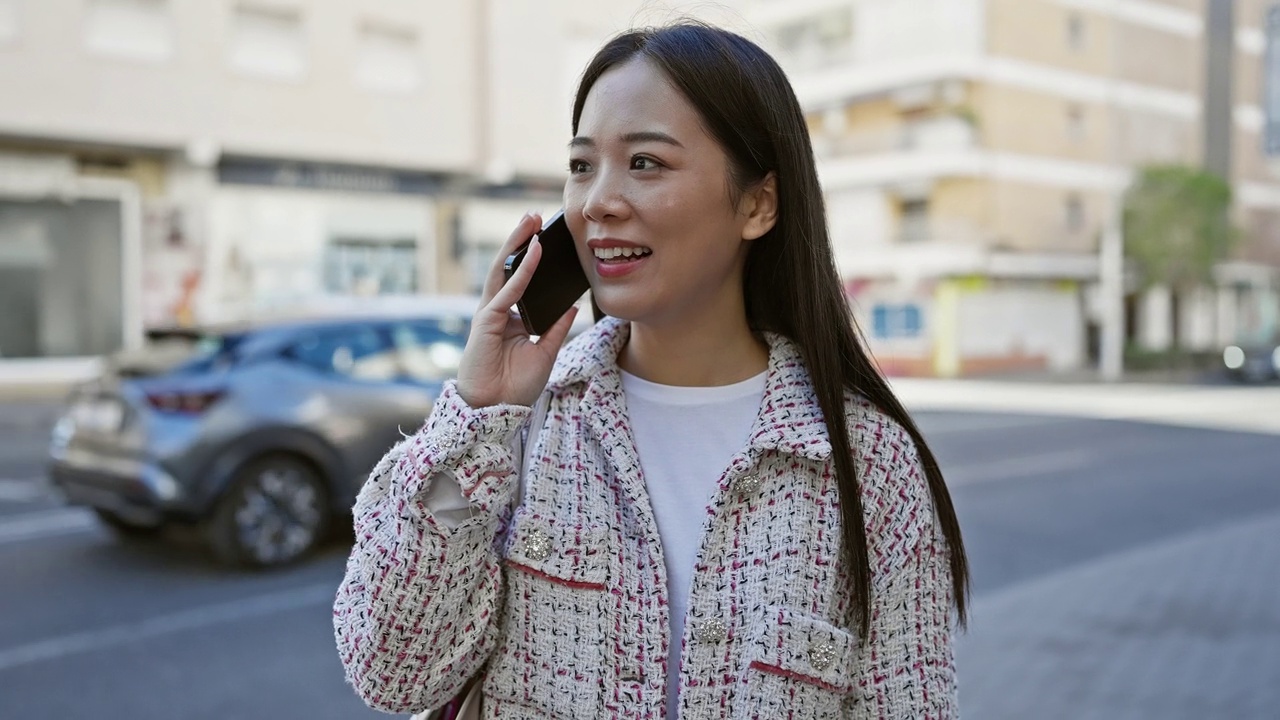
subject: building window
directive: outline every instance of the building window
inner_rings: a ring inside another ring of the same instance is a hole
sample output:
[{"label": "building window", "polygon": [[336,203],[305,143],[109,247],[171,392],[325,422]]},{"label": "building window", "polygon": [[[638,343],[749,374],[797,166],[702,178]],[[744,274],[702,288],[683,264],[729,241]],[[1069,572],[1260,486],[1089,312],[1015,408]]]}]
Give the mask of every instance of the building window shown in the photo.
[{"label": "building window", "polygon": [[853,36],[853,17],[851,8],[836,8],[801,21],[786,25],[778,29],[775,41],[782,53],[801,66],[808,68],[833,64],[847,58],[851,48]]},{"label": "building window", "polygon": [[919,305],[913,304],[876,304],[873,309],[873,337],[880,340],[903,339],[919,338],[923,330],[922,314]]},{"label": "building window", "polygon": [[1067,197],[1065,204],[1065,225],[1068,232],[1073,233],[1081,232],[1085,227],[1086,221],[1084,204],[1082,199],[1079,195],[1073,194]]},{"label": "building window", "polygon": [[912,199],[902,201],[901,239],[906,242],[917,242],[930,240],[929,205],[928,199]]},{"label": "building window", "polygon": [[336,294],[361,296],[411,294],[417,290],[417,244],[412,238],[386,241],[379,239],[357,238],[333,238],[325,252],[325,290]]},{"label": "building window", "polygon": [[1073,104],[1068,106],[1066,116],[1067,135],[1069,139],[1074,142],[1079,142],[1084,140],[1087,135],[1085,112],[1081,106]]},{"label": "building window", "polygon": [[85,20],[84,39],[87,48],[96,54],[149,62],[162,62],[171,58],[174,51],[174,37],[168,0],[91,0]]},{"label": "building window", "polygon": [[418,89],[422,81],[422,63],[417,32],[409,28],[399,28],[367,23],[360,32],[357,61],[354,69],[356,81],[362,86],[373,90],[395,93],[407,93]]},{"label": "building window", "polygon": [[0,0],[0,47],[17,39],[20,31],[20,24],[18,0]]},{"label": "building window", "polygon": [[1085,18],[1079,13],[1073,12],[1068,15],[1067,24],[1067,42],[1070,49],[1079,51],[1085,49],[1087,41],[1086,23]]},{"label": "building window", "polygon": [[233,69],[253,76],[282,80],[299,80],[305,75],[307,67],[305,36],[301,11],[296,9],[250,5],[240,5],[234,11],[228,47],[228,62]]}]

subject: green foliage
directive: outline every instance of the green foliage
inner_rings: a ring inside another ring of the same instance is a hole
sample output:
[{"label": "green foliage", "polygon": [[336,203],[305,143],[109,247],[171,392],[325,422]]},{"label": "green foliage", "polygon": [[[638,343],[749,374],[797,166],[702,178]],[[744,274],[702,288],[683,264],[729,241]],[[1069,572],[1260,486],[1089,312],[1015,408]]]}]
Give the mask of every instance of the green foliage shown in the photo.
[{"label": "green foliage", "polygon": [[1158,165],[1144,168],[1126,195],[1124,211],[1124,237],[1126,253],[1140,267],[1143,286],[1162,284],[1181,292],[1211,283],[1211,273],[1215,264],[1228,256],[1237,241],[1238,235],[1229,218],[1232,193],[1230,185],[1218,176],[1195,167],[1176,165]]}]

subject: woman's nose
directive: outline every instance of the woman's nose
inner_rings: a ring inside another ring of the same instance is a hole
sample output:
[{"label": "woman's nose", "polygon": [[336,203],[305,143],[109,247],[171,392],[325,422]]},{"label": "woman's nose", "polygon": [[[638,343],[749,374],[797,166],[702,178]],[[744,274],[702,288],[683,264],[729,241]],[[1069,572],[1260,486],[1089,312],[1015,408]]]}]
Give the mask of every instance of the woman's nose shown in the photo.
[{"label": "woman's nose", "polygon": [[587,191],[583,207],[583,214],[589,220],[596,222],[601,222],[607,219],[617,219],[626,216],[630,210],[620,182],[615,173],[604,171],[597,174]]}]

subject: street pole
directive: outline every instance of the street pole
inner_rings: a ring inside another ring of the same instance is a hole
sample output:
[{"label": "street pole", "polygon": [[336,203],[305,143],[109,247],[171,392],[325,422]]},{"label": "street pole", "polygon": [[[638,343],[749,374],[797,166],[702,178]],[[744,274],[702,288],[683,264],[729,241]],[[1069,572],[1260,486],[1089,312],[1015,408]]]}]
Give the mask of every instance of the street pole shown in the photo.
[{"label": "street pole", "polygon": [[[1123,375],[1125,333],[1124,284],[1123,194],[1126,188],[1120,187],[1113,194],[1109,214],[1099,242],[1099,294],[1102,325],[1099,349],[1099,374],[1105,382],[1119,382]],[[1121,46],[1118,37],[1121,25],[1117,13],[1112,13],[1110,20],[1111,26],[1108,63],[1109,143],[1111,160],[1119,166],[1126,166],[1120,155],[1120,135],[1122,128],[1118,102],[1117,55]]]},{"label": "street pole", "polygon": [[1118,199],[1113,203],[1116,207],[1101,238],[1099,268],[1103,323],[1100,347],[1100,375],[1105,382],[1116,382],[1122,379],[1125,335],[1124,288],[1124,247],[1122,224],[1122,202]]}]

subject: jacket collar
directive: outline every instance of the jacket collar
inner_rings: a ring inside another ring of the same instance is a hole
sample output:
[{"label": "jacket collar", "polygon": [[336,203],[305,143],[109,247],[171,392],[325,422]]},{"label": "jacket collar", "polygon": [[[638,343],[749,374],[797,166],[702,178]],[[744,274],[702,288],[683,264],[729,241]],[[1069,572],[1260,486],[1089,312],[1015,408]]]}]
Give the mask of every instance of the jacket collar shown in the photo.
[{"label": "jacket collar", "polygon": [[[826,460],[831,455],[831,446],[824,418],[810,377],[804,365],[798,347],[788,339],[775,333],[765,333],[764,337],[770,348],[765,390],[761,408],[750,434],[748,447],[758,450],[777,450],[819,461]],[[629,338],[630,326],[628,322],[606,317],[562,349],[548,384],[550,390],[557,391],[585,382],[589,387],[583,397],[597,397],[621,393],[621,382],[617,359]]]}]

